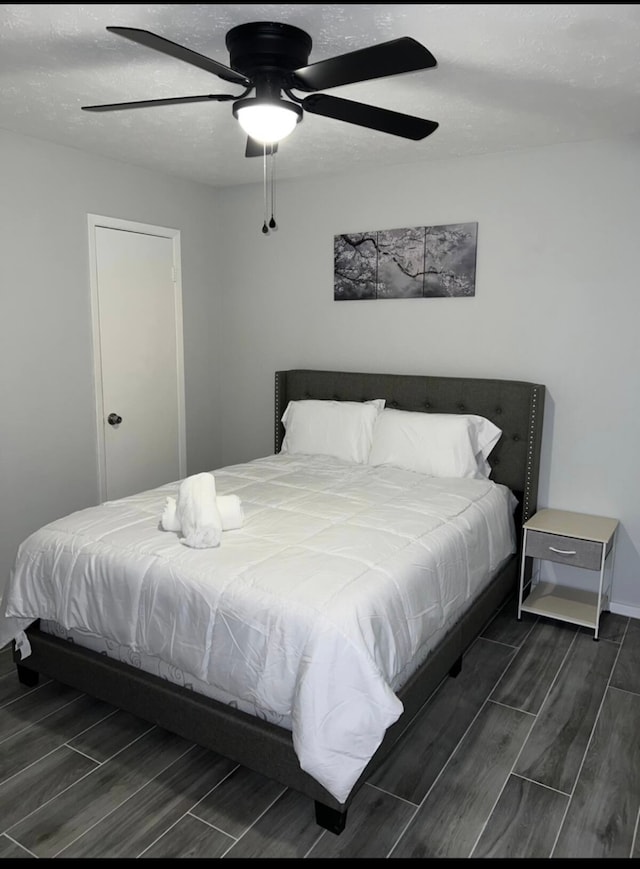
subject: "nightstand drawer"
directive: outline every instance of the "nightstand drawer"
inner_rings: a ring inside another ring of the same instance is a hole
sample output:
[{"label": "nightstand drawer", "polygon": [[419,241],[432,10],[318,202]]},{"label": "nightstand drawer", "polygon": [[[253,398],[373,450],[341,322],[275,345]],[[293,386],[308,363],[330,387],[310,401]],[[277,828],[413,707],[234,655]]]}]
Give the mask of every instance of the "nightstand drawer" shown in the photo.
[{"label": "nightstand drawer", "polygon": [[530,557],[539,558],[559,563],[568,564],[576,567],[600,570],[602,559],[603,546],[601,542],[568,537],[555,534],[528,530],[526,537],[525,555]]}]

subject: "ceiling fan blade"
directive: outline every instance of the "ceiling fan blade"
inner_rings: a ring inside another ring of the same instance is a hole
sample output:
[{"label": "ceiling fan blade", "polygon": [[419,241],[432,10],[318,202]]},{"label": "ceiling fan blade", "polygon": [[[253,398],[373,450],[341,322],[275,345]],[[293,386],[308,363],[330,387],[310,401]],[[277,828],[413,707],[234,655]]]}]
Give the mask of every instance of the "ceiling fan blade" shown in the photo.
[{"label": "ceiling fan blade", "polygon": [[[264,144],[248,136],[246,146],[245,157],[262,157],[264,153]],[[267,155],[277,153],[278,147],[278,142],[267,145]]]},{"label": "ceiling fan blade", "polygon": [[375,45],[339,56],[317,62],[293,71],[294,87],[299,90],[312,91],[323,90],[339,86],[434,67],[438,64],[431,52],[411,37],[402,37],[397,39]]},{"label": "ceiling fan blade", "polygon": [[110,27],[105,28],[109,31],[188,63],[214,74],[227,81],[248,87],[252,83],[244,76],[227,66],[187,48],[143,29],[124,27]]},{"label": "ceiling fan blade", "polygon": [[427,120],[385,109],[376,107],[323,94],[313,94],[302,100],[302,106],[305,111],[315,114],[398,136],[415,140],[423,139],[435,131],[439,126],[437,122]]},{"label": "ceiling fan blade", "polygon": [[235,100],[237,97],[233,95],[223,94],[211,94],[207,95],[178,97],[172,98],[165,98],[121,103],[86,106],[81,107],[84,111],[99,112],[114,111],[127,109],[142,108],[164,105],[170,105],[209,101],[218,101]]}]

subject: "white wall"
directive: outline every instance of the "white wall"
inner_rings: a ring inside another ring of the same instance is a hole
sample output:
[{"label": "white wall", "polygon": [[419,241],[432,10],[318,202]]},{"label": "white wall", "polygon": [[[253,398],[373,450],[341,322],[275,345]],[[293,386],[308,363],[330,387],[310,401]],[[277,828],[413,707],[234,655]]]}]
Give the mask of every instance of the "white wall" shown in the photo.
[{"label": "white wall", "polygon": [[192,473],[210,468],[218,456],[217,372],[219,368],[217,331],[220,325],[216,310],[217,228],[213,191],[112,161],[94,158],[74,150],[0,131],[0,164],[3,168],[0,201],[0,480],[0,594],[4,586],[19,543],[37,527],[67,513],[97,503],[98,493],[88,250],[88,212],[180,229],[182,251],[188,471]]},{"label": "white wall", "polygon": [[[220,192],[217,200],[226,217],[221,229],[225,255],[220,276],[224,377],[221,385],[224,464],[270,453],[273,448],[273,372],[278,369],[302,367],[524,379],[546,384],[545,435],[539,505],[620,518],[612,600],[617,611],[640,617],[640,503],[636,457],[640,430],[640,391],[637,380],[640,357],[637,246],[640,235],[640,146],[636,140],[556,146],[482,157],[394,167],[383,172],[351,172],[340,177],[277,183],[278,232],[263,237],[261,188],[253,186]],[[334,302],[333,297],[333,237],[340,232],[478,221],[477,293],[473,299],[426,299]],[[286,160],[285,145],[277,159]]]}]

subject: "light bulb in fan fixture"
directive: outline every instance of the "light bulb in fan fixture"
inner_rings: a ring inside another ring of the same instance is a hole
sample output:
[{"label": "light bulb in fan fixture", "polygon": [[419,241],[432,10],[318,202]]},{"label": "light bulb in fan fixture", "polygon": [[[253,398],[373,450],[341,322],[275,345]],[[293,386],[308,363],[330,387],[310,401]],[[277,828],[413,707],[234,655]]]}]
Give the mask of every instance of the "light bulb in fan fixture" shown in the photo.
[{"label": "light bulb in fan fixture", "polygon": [[233,113],[248,136],[255,141],[266,144],[277,143],[290,134],[302,118],[302,111],[300,107],[292,103],[281,100],[274,100],[246,99],[235,102],[233,106]]}]

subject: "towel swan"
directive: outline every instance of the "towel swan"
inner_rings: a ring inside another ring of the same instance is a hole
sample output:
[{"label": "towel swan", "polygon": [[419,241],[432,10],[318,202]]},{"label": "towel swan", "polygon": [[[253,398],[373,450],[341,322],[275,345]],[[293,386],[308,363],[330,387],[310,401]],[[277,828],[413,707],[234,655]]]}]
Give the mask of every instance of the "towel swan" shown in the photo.
[{"label": "towel swan", "polygon": [[236,529],[242,526],[244,517],[240,500],[237,495],[217,496],[214,477],[209,473],[201,473],[187,478],[181,482],[177,500],[172,497],[167,497],[161,520],[161,527],[167,531],[174,531],[182,534],[181,542],[188,546],[195,548],[215,547],[219,545],[223,531]]}]

